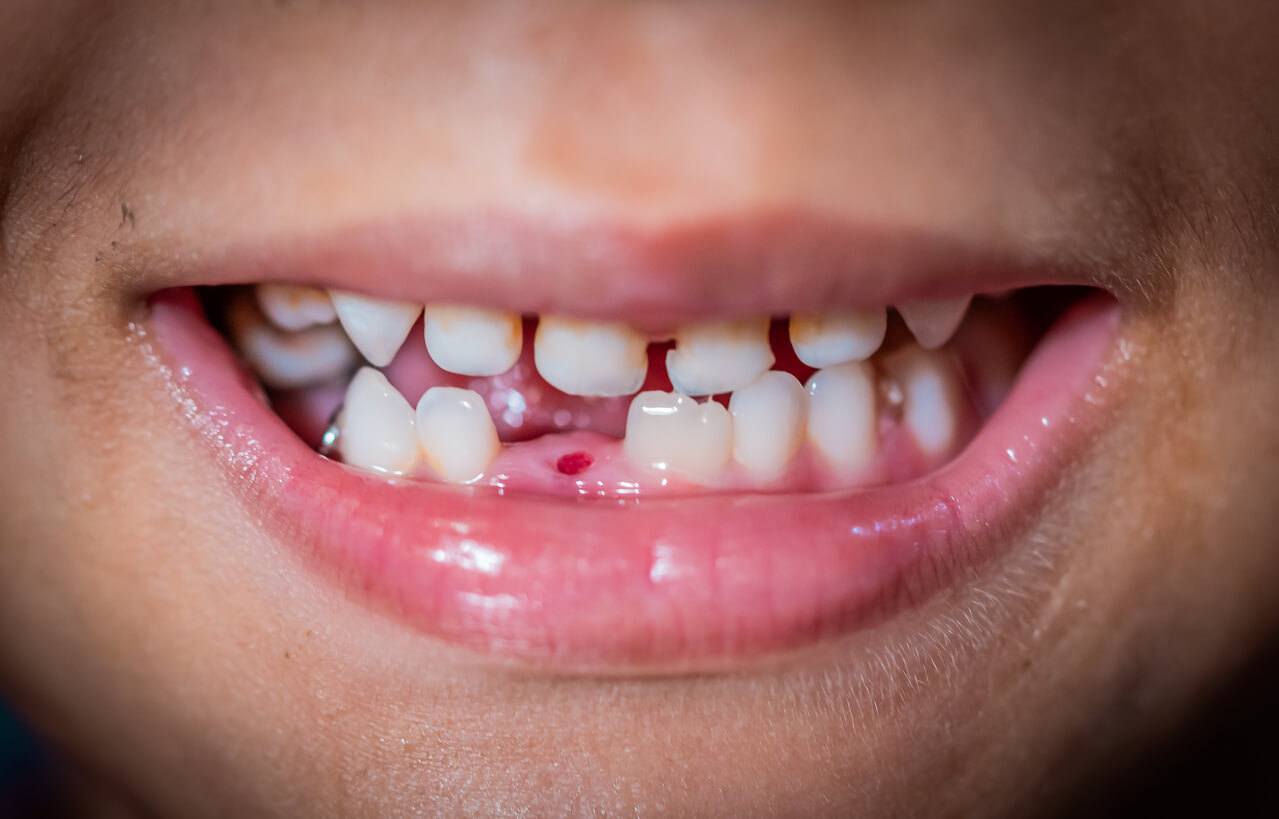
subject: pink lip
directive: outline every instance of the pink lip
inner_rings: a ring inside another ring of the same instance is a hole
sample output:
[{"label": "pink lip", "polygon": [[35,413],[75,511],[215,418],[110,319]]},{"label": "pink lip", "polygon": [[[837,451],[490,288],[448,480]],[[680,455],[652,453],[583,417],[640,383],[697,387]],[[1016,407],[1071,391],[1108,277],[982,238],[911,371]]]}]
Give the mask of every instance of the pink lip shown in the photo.
[{"label": "pink lip", "polygon": [[1119,325],[1119,308],[1107,299],[1080,305],[1042,340],[1005,403],[959,458],[924,480],[871,490],[815,495],[721,495],[619,502],[495,494],[489,490],[387,481],[318,457],[251,394],[223,341],[185,303],[157,298],[149,326],[160,349],[152,353],[165,369],[190,421],[215,450],[247,506],[321,575],[427,635],[497,657],[576,668],[661,666],[691,668],[798,647],[868,625],[970,576],[973,568],[1012,548],[1067,464],[1080,453],[1105,412],[1107,354]]}]

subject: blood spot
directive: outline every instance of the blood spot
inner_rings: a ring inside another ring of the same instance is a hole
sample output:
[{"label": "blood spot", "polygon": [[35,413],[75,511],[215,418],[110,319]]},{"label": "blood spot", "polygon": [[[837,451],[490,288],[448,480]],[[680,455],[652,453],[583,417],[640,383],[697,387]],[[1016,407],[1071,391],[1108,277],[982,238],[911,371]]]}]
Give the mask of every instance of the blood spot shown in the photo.
[{"label": "blood spot", "polygon": [[559,458],[556,465],[557,470],[562,474],[571,476],[580,474],[590,467],[594,462],[593,456],[583,450],[566,454]]}]

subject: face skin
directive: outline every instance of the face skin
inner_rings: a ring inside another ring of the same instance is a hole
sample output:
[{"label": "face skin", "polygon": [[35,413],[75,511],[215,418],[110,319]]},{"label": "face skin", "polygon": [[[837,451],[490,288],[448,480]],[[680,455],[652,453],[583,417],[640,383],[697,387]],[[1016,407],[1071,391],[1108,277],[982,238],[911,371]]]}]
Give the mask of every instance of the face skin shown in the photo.
[{"label": "face skin", "polygon": [[[980,0],[921,3],[421,3],[417,4],[7,2],[0,10],[0,384],[0,452],[0,693],[98,786],[131,807],[178,815],[625,814],[823,815],[1031,813],[1169,732],[1261,646],[1279,621],[1278,508],[1279,248],[1274,203],[1279,195],[1279,11],[1266,2],[1033,4]],[[963,584],[887,621],[780,661],[757,661],[723,674],[647,678],[568,676],[497,666],[406,629],[318,579],[259,527],[185,428],[127,329],[147,291],[163,285],[166,268],[247,244],[425,212],[495,208],[510,204],[652,228],[796,204],[865,224],[912,227],[1049,265],[1094,270],[1120,291],[1132,374],[1101,432],[1013,551]]]}]

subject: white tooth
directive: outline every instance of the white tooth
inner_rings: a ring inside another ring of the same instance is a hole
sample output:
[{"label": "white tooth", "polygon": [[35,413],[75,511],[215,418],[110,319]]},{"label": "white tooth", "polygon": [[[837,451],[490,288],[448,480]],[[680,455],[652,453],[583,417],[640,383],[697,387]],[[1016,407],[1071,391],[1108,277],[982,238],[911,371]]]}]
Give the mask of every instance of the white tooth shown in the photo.
[{"label": "white tooth", "polygon": [[803,442],[807,414],[808,396],[800,382],[791,374],[780,371],[768,371],[750,385],[734,392],[729,400],[729,409],[733,422],[733,458],[761,481],[775,478],[783,472]]},{"label": "white tooth", "polygon": [[419,453],[413,408],[379,370],[363,366],[351,381],[339,419],[338,446],[345,464],[395,474],[404,474],[413,471],[418,461]]},{"label": "white tooth", "polygon": [[945,344],[951,337],[962,322],[971,301],[971,295],[953,299],[923,300],[897,305],[896,309],[921,346],[927,349],[935,349]]},{"label": "white tooth", "polygon": [[697,482],[708,483],[727,465],[732,453],[732,419],[724,407],[713,400],[700,404],[690,397],[676,393],[656,391],[646,391],[638,394],[630,404],[623,450],[631,461],[643,467],[680,474]]},{"label": "white tooth", "polygon": [[255,287],[256,300],[264,315],[277,327],[284,330],[295,331],[315,326],[333,323],[338,317],[327,291],[313,287],[278,284],[260,284]]},{"label": "white tooth", "polygon": [[424,333],[427,350],[437,365],[448,372],[471,376],[494,376],[507,372],[517,361],[521,353],[523,334],[522,319],[519,314],[497,310],[449,305],[427,305],[424,314]]},{"label": "white tooth", "polygon": [[773,365],[774,357],[769,341],[770,320],[766,317],[701,323],[683,326],[675,334],[676,348],[668,352],[666,360],[667,372],[675,391],[688,395],[711,395],[727,393],[748,385]]},{"label": "white tooth", "polygon": [[390,363],[406,338],[422,309],[422,305],[373,298],[340,291],[329,291],[340,322],[355,345],[369,362],[380,367]]},{"label": "white tooth", "polygon": [[885,358],[884,370],[900,387],[903,398],[903,422],[910,431],[925,454],[934,457],[946,454],[951,450],[956,438],[962,393],[957,374],[945,355],[926,351],[911,344]]},{"label": "white tooth", "polygon": [[347,372],[358,362],[359,356],[341,328],[335,325],[315,327],[295,333],[286,333],[269,324],[247,294],[232,303],[228,316],[229,331],[238,349],[264,384],[275,389],[291,389],[333,378]]},{"label": "white tooth", "polygon": [[540,318],[534,341],[535,364],[541,377],[561,392],[584,396],[622,396],[636,393],[642,385],[648,369],[647,339],[625,324],[589,322],[553,316]]},{"label": "white tooth", "polygon": [[791,342],[797,356],[804,364],[818,369],[844,363],[866,359],[878,350],[884,339],[887,327],[887,311],[881,308],[865,311],[812,315],[794,315],[790,318],[789,329]]},{"label": "white tooth", "polygon": [[869,466],[875,455],[878,437],[874,371],[868,363],[854,362],[823,369],[811,376],[806,385],[809,396],[808,439],[833,469],[842,474],[851,475]]},{"label": "white tooth", "polygon": [[480,478],[501,450],[501,444],[493,421],[482,397],[474,391],[455,387],[435,387],[428,390],[419,401],[416,411],[418,437],[426,460],[441,479],[455,483],[468,483]]}]

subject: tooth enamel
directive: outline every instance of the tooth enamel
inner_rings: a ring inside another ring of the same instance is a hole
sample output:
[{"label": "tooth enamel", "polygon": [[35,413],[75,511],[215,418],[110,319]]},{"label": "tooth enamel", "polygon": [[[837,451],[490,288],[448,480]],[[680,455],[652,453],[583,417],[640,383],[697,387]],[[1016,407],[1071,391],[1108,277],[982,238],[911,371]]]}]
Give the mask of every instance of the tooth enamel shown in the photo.
[{"label": "tooth enamel", "polygon": [[534,341],[535,364],[541,377],[561,392],[584,396],[620,396],[634,394],[642,386],[647,370],[647,339],[625,324],[589,322],[553,316],[540,318]]},{"label": "tooth enamel", "polygon": [[833,469],[842,474],[851,475],[869,466],[874,457],[877,443],[877,420],[874,371],[868,363],[854,362],[823,369],[812,375],[805,386],[809,396],[808,439]]},{"label": "tooth enamel", "polygon": [[311,327],[333,323],[338,318],[328,292],[314,287],[277,284],[260,284],[254,289],[257,302],[262,312],[274,326],[287,331],[297,331]]},{"label": "tooth enamel", "polygon": [[455,483],[466,483],[480,478],[502,449],[495,426],[482,397],[474,391],[455,387],[435,387],[428,390],[419,401],[416,412],[418,438],[426,460],[441,479]]},{"label": "tooth enamel", "polygon": [[447,305],[427,305],[424,314],[424,333],[427,350],[437,365],[448,372],[471,376],[494,376],[507,372],[517,361],[521,353],[523,334],[522,319],[519,314],[497,310]]},{"label": "tooth enamel", "polygon": [[363,366],[356,374],[348,388],[339,420],[338,446],[344,462],[353,466],[396,474],[406,474],[415,468],[419,457],[418,442],[413,408],[379,370]]},{"label": "tooth enamel", "polygon": [[732,453],[733,434],[731,417],[723,406],[713,401],[700,404],[690,397],[676,393],[656,391],[646,391],[638,394],[630,404],[623,450],[632,462],[642,467],[679,474],[698,482],[708,483],[727,465]]},{"label": "tooth enamel", "polygon": [[951,337],[962,322],[971,301],[971,295],[959,298],[935,300],[923,300],[897,305],[896,309],[921,346],[926,349],[935,349],[945,344]]},{"label": "tooth enamel", "polygon": [[713,395],[731,392],[748,385],[773,365],[774,357],[769,341],[769,318],[762,317],[688,325],[680,328],[675,335],[676,347],[666,355],[667,372],[675,391],[688,395]]},{"label": "tooth enamel", "polygon": [[887,330],[887,312],[883,308],[866,311],[812,315],[792,315],[789,324],[790,340],[797,356],[804,364],[817,369],[868,358],[881,346]]},{"label": "tooth enamel", "polygon": [[269,324],[247,294],[232,304],[228,314],[228,328],[236,346],[264,385],[278,389],[290,389],[327,380],[347,372],[358,362],[359,356],[341,328],[335,325],[314,327],[295,333],[286,333]]},{"label": "tooth enamel", "polygon": [[961,395],[960,385],[955,371],[945,355],[926,351],[912,344],[887,357],[884,363],[884,370],[900,387],[903,397],[902,420],[926,455],[936,457],[950,453],[956,438]]},{"label": "tooth enamel", "polygon": [[422,305],[373,298],[340,291],[330,291],[330,296],[341,324],[355,345],[369,362],[380,367],[389,364],[403,343],[422,309]]},{"label": "tooth enamel", "polygon": [[808,396],[800,382],[791,374],[780,371],[767,371],[751,384],[734,392],[728,402],[733,424],[733,458],[759,480],[773,479],[783,472],[803,442],[807,414]]}]

